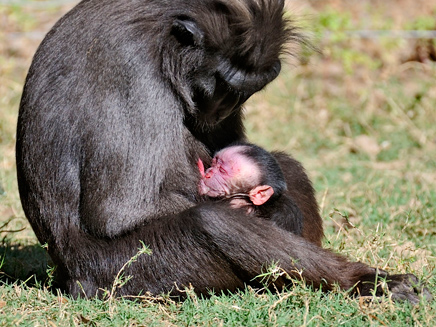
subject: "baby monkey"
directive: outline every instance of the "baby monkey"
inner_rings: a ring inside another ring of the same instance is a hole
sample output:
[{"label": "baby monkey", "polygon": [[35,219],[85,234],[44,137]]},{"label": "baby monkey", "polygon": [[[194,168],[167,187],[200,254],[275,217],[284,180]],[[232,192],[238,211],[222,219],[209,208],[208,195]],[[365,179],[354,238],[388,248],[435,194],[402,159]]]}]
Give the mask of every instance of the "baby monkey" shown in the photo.
[{"label": "baby monkey", "polygon": [[301,236],[303,216],[301,212],[293,200],[286,194],[287,184],[279,164],[271,153],[260,147],[249,143],[239,143],[227,147],[216,153],[209,168],[205,170],[202,160],[198,159],[198,167],[202,177],[198,187],[200,195],[229,202],[232,208],[244,208],[247,214],[274,221],[279,227]]}]

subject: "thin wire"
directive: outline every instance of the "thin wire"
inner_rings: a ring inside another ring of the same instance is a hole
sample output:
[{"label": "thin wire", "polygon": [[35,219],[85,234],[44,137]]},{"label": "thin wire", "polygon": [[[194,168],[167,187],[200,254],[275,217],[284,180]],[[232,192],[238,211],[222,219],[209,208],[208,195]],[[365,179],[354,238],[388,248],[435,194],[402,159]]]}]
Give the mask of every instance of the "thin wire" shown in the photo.
[{"label": "thin wire", "polygon": [[[415,39],[431,39],[436,38],[436,30],[357,30],[349,31],[349,30],[341,31],[348,36],[354,38],[372,39],[383,38],[392,38]],[[340,34],[342,32],[337,32],[327,31],[322,34],[324,38],[330,38],[334,35]]]}]

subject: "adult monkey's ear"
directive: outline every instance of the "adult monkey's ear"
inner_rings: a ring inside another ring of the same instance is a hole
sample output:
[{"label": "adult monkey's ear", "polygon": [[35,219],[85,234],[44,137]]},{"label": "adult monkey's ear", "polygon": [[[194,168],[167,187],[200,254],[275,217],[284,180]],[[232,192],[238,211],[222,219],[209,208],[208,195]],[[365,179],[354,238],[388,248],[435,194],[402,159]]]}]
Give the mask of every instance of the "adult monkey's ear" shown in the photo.
[{"label": "adult monkey's ear", "polygon": [[249,197],[252,203],[257,206],[262,205],[269,200],[274,193],[274,191],[272,187],[268,185],[262,185],[254,188],[249,192]]},{"label": "adult monkey's ear", "polygon": [[171,31],[171,34],[175,36],[178,41],[183,45],[188,46],[202,46],[204,37],[203,31],[200,29],[196,22],[188,18],[182,18],[174,20]]}]

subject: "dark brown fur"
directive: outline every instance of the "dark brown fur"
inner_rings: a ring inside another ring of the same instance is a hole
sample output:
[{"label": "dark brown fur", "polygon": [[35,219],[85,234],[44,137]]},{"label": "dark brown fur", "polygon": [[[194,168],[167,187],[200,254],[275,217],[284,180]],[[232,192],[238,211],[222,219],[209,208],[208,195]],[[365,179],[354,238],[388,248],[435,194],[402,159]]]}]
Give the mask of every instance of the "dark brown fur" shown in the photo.
[{"label": "dark brown fur", "polygon": [[301,163],[282,152],[272,152],[276,159],[280,164],[286,180],[288,188],[286,193],[297,205],[304,217],[302,235],[306,239],[319,246],[320,246],[324,235],[322,220],[319,214],[318,205],[315,197],[315,193],[312,185]]}]

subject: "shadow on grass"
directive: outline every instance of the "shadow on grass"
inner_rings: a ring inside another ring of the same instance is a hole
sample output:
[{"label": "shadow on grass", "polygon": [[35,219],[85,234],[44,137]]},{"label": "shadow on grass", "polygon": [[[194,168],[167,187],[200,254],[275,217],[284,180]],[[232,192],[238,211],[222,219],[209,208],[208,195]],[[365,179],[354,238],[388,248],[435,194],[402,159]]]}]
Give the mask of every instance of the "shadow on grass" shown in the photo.
[{"label": "shadow on grass", "polygon": [[10,244],[6,243],[0,245],[0,282],[5,284],[24,283],[30,286],[43,285],[47,283],[49,279],[47,271],[48,266],[51,265],[51,261],[46,251],[38,244],[25,246],[18,244]]}]

